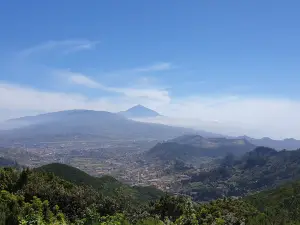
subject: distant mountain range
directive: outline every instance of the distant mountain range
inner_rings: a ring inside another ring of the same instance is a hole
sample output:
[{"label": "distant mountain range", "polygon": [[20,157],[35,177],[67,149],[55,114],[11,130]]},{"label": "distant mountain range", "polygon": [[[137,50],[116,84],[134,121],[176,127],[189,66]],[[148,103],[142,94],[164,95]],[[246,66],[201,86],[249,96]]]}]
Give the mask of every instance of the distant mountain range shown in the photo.
[{"label": "distant mountain range", "polygon": [[203,157],[223,157],[230,153],[236,155],[241,155],[254,149],[256,146],[245,140],[241,139],[214,138],[205,138],[201,136],[197,135],[184,135],[174,139],[158,144],[144,154],[149,159],[153,159],[162,161],[175,160],[180,160],[186,163],[197,163]]},{"label": "distant mountain range", "polygon": [[[121,139],[153,139],[162,140],[169,139],[186,134],[197,134],[203,137],[222,137],[222,135],[204,131],[158,124],[135,121],[130,119],[143,118],[164,117],[158,113],[141,105],[137,105],[127,110],[117,113],[112,113],[103,111],[83,110],[71,110],[42,114],[35,116],[28,116],[9,120],[0,124],[0,142],[13,139],[16,141],[32,140],[47,141],[71,139],[73,137],[85,139],[96,138],[100,140]],[[254,145],[269,147],[279,150],[285,149],[290,150],[294,150],[300,148],[300,140],[293,139],[275,140],[268,138],[256,139],[246,136],[241,136],[237,137],[228,137],[228,139],[239,139],[244,140]],[[207,141],[198,137],[185,139],[181,137],[174,142],[195,146],[198,142],[203,144]]]},{"label": "distant mountain range", "polygon": [[203,171],[195,174],[191,176],[191,180],[186,181],[184,189],[185,193],[194,193],[194,199],[202,201],[212,198],[222,197],[223,195],[230,196],[239,196],[244,195],[250,192],[254,192],[275,187],[289,181],[300,180],[300,150],[290,151],[276,151],[275,149],[264,147],[257,147],[252,151],[245,153],[241,158],[229,157],[224,158],[219,167],[207,172]]},{"label": "distant mountain range", "polygon": [[300,147],[300,140],[298,140],[291,138],[280,140],[274,140],[270,138],[266,137],[260,139],[256,139],[246,136],[239,136],[238,138],[247,140],[248,141],[257,146],[263,146],[273,148],[277,150],[281,150],[285,149],[288,150],[292,150],[299,149]]},{"label": "distant mountain range", "polygon": [[161,116],[160,114],[155,111],[145,107],[141,105],[137,105],[125,111],[118,112],[120,113],[119,114],[123,115],[128,118],[137,118],[150,117],[154,117]]},{"label": "distant mountain range", "polygon": [[0,141],[9,139],[18,141],[23,140],[35,140],[46,141],[72,139],[72,137],[80,138],[84,139],[95,138],[99,140],[122,139],[155,139],[162,140],[175,137],[187,133],[195,132],[193,130],[184,128],[167,126],[168,125],[145,123],[131,120],[119,114],[102,111],[82,110],[69,110],[67,111],[56,112],[27,117],[24,117],[12,120],[6,122],[6,124],[13,123],[15,129],[3,130],[0,131]]}]

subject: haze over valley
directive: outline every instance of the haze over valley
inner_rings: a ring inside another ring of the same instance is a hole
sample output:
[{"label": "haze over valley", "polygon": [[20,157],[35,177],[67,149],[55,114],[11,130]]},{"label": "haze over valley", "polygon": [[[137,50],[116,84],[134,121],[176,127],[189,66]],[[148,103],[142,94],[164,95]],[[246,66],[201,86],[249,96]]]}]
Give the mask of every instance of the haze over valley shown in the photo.
[{"label": "haze over valley", "polygon": [[[236,137],[226,136],[194,129],[160,124],[148,123],[136,121],[135,118],[143,118],[160,117],[161,115],[152,110],[140,105],[119,113],[112,113],[103,111],[81,110],[70,110],[13,119],[4,122],[5,125],[0,134],[1,146],[0,156],[16,161],[22,166],[36,167],[55,162],[68,164],[76,167],[94,176],[110,175],[130,185],[153,185],[162,190],[170,190],[177,191],[181,181],[188,179],[187,171],[198,171],[201,167],[205,171],[216,167],[221,159],[229,154],[240,157],[260,146],[270,147],[279,150],[285,149],[294,150],[300,147],[300,141],[292,139],[282,140],[273,140],[268,138],[256,139],[244,136]],[[177,168],[183,167],[188,167],[182,170]]]}]

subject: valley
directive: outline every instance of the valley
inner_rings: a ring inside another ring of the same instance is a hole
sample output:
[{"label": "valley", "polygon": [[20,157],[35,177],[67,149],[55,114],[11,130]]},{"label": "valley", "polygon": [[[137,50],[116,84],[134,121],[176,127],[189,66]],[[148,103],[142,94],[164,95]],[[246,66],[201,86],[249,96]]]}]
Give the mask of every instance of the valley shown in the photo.
[{"label": "valley", "polygon": [[[106,175],[110,175],[123,182],[132,186],[147,186],[152,185],[161,190],[173,193],[182,193],[192,195],[196,192],[211,192],[213,198],[223,196],[225,192],[215,191],[219,189],[242,189],[237,187],[234,182],[230,185],[219,182],[211,186],[214,181],[198,180],[195,177],[218,169],[224,157],[233,155],[235,160],[254,150],[257,146],[253,144],[255,139],[247,137],[224,137],[200,136],[197,131],[183,128],[137,122],[123,116],[133,115],[142,117],[151,115],[160,116],[152,111],[148,112],[146,107],[139,106],[136,108],[130,109],[128,113],[122,112],[122,115],[110,113],[85,110],[75,110],[44,114],[7,121],[6,124],[23,124],[16,128],[7,130],[3,129],[0,133],[0,157],[11,159],[26,167],[33,168],[52,163],[62,163],[70,165],[82,170],[91,175],[99,177]],[[284,142],[277,141],[283,146]],[[231,169],[230,173],[236,174]],[[198,200],[203,200],[200,196]],[[146,113],[142,114],[144,109]]]},{"label": "valley", "polygon": [[[245,220],[250,225],[258,224],[257,221],[282,221],[272,214],[275,210],[279,210],[283,219],[292,221],[292,214],[287,216],[282,211],[281,206],[274,207],[270,205],[274,198],[280,197],[279,202],[286,196],[291,202],[293,197],[288,194],[283,194],[275,188],[300,180],[300,150],[295,149],[290,151],[284,150],[279,151],[268,147],[256,146],[253,139],[246,137],[231,137],[201,136],[196,130],[137,122],[121,115],[105,112],[74,110],[40,115],[36,117],[21,118],[14,121],[22,122],[23,126],[12,129],[3,129],[0,133],[0,167],[6,167],[0,173],[2,193],[12,195],[8,198],[15,199],[15,194],[22,193],[33,202],[38,196],[43,201],[51,199],[51,207],[56,204],[62,207],[61,211],[68,222],[79,224],[90,216],[98,221],[103,215],[116,216],[120,213],[132,224],[137,224],[150,216],[157,218],[161,222],[167,218],[169,224],[176,223],[181,218],[189,217],[191,212],[177,211],[180,207],[189,208],[198,213],[194,220],[195,224],[200,224],[204,221],[210,221],[206,224],[217,224],[216,221],[228,221],[220,224],[242,224]],[[264,198],[269,193],[272,199],[262,202],[257,198]],[[282,188],[289,190],[298,188],[286,185]],[[272,142],[283,146],[285,141]],[[90,210],[94,210],[93,215],[89,215]],[[0,202],[6,197],[0,196]],[[207,218],[205,212],[211,212]],[[214,213],[217,206],[218,214]]]}]

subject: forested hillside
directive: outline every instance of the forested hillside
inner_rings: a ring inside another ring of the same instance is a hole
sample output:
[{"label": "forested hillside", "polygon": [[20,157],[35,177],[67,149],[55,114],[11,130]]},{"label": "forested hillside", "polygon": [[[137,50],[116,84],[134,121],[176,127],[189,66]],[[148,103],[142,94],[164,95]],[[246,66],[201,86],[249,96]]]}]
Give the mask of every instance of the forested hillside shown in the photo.
[{"label": "forested hillside", "polygon": [[52,173],[56,176],[60,178],[70,182],[74,184],[80,185],[89,186],[96,190],[101,191],[102,194],[110,196],[114,196],[121,190],[128,196],[132,196],[134,200],[138,201],[143,200],[155,200],[162,196],[164,193],[154,187],[131,187],[120,182],[116,179],[112,177],[107,175],[100,177],[94,177],[74,167],[63,164],[57,163],[53,163],[34,169],[37,171]]},{"label": "forested hillside", "polygon": [[259,191],[266,189],[275,187],[286,182],[300,179],[300,150],[292,151],[277,151],[273,149],[264,147],[259,147],[254,150],[245,154],[242,158],[237,158],[233,155],[227,155],[222,161],[220,166],[212,170],[208,171],[199,172],[191,174],[191,180],[185,181],[183,191],[184,193],[193,195],[194,199],[198,201],[205,201],[222,197],[223,196],[242,196],[248,193]]},{"label": "forested hillside", "polygon": [[[190,198],[182,196],[173,196],[166,194],[160,197],[156,196],[157,200],[149,201],[140,199],[136,202],[136,196],[120,187],[109,193],[103,193],[101,185],[96,188],[91,185],[94,181],[92,177],[87,178],[83,172],[71,167],[58,164],[52,164],[37,170],[26,169],[22,171],[12,168],[0,168],[0,224],[6,225],[29,224],[39,224],[48,225],[52,224],[103,225],[129,224],[138,225],[169,225],[224,224],[245,224],[254,225],[261,224],[265,225],[278,224],[286,225],[299,224],[300,218],[299,210],[300,204],[299,198],[300,182],[295,182],[270,191],[260,193],[241,199],[223,198],[203,204],[192,202]],[[52,172],[45,172],[45,170],[55,170],[63,167],[71,177],[72,183],[57,176]],[[108,185],[111,179],[99,179]],[[149,189],[138,188],[137,190],[146,193]],[[76,176],[79,172],[79,183]]]}]

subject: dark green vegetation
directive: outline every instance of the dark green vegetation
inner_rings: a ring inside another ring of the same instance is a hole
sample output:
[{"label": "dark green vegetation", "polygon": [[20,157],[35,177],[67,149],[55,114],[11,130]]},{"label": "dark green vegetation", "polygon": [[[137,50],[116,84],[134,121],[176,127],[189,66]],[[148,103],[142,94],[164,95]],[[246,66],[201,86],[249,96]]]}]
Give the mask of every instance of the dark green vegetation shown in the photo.
[{"label": "dark green vegetation", "polygon": [[247,197],[245,199],[248,203],[253,205],[260,210],[265,212],[276,219],[278,222],[278,224],[284,224],[288,221],[295,221],[293,222],[299,221],[300,215],[299,207],[300,207],[300,181],[293,181],[295,182],[290,182],[275,189],[270,190],[261,192]]},{"label": "dark green vegetation", "polygon": [[[1,199],[1,205],[7,204],[10,207],[4,207],[0,212],[1,221],[6,221],[6,224],[15,224],[22,219],[26,220],[27,216],[27,211],[26,207],[32,207],[31,211],[35,210],[35,206],[24,206],[28,203],[35,204],[35,200],[47,205],[51,215],[56,215],[60,212],[56,206],[58,205],[65,217],[60,219],[70,222],[75,222],[78,224],[90,224],[80,220],[86,218],[88,214],[96,214],[100,216],[113,215],[118,212],[128,213],[133,212],[137,213],[132,216],[139,215],[144,208],[148,206],[150,199],[155,200],[161,197],[164,193],[151,187],[145,187],[133,188],[122,184],[110,177],[94,178],[75,168],[59,164],[51,164],[38,169],[18,171],[17,169],[9,168],[0,169],[0,188],[3,192],[5,199]],[[39,217],[41,221],[46,220],[51,224],[48,219],[44,218],[48,215],[44,214]],[[61,177],[68,178],[68,181],[55,175],[54,172],[58,172]],[[15,208],[9,209],[12,204]],[[45,170],[52,171],[52,172],[45,172]],[[32,223],[36,225],[41,223]],[[40,200],[35,199],[36,196]]]},{"label": "dark green vegetation", "polygon": [[196,164],[200,162],[202,157],[223,157],[229,153],[239,156],[254,149],[256,147],[246,140],[238,139],[214,138],[205,138],[201,136],[197,135],[184,135],[166,142],[158,144],[148,151],[145,156],[148,158],[163,161],[180,160],[186,163]]},{"label": "dark green vegetation", "polygon": [[204,172],[193,173],[190,180],[185,182],[183,192],[192,195],[196,201],[205,201],[225,196],[242,196],[249,193],[275,187],[286,182],[300,179],[300,150],[292,151],[277,151],[273,149],[264,147],[259,147],[239,158],[232,155],[227,155],[221,162],[220,166],[210,171]]},{"label": "dark green vegetation", "polygon": [[[299,224],[300,218],[299,208],[300,204],[300,182],[291,183],[276,189],[250,196],[243,199],[229,199],[224,198],[204,204],[198,204],[183,196],[175,196],[165,195],[154,201],[147,201],[140,199],[137,203],[129,193],[120,188],[114,192],[103,194],[101,181],[107,185],[111,182],[117,182],[107,177],[99,181],[95,178],[89,177],[84,173],[68,166],[54,164],[35,170],[26,169],[22,171],[11,168],[0,169],[0,225],[7,225],[27,224],[46,225],[55,224],[98,225],[127,225],[131,224],[142,225],[209,225],[242,224],[255,225],[259,224],[266,225],[284,225]],[[57,171],[63,168],[67,173],[59,171],[60,175],[66,178],[70,176],[70,182],[55,176],[53,171]],[[147,194],[154,189],[136,188],[142,192]],[[81,182],[89,182],[83,185]],[[52,172],[44,172],[47,170]]]},{"label": "dark green vegetation", "polygon": [[19,165],[14,161],[10,159],[5,159],[7,158],[0,157],[0,167],[7,167],[11,166],[14,167]]},{"label": "dark green vegetation", "polygon": [[[27,169],[21,171],[16,168],[6,168],[0,169],[0,224],[88,224],[92,225],[101,224],[135,224],[139,225],[170,224],[180,225],[201,224],[245,224],[254,225],[259,224],[266,225],[273,224],[284,225],[299,224],[300,218],[300,182],[285,183],[294,180],[300,180],[300,150],[294,151],[282,151],[278,152],[273,149],[263,147],[259,147],[239,158],[230,153],[220,161],[220,166],[210,171],[192,174],[191,180],[184,183],[184,193],[192,195],[196,201],[211,201],[206,203],[197,203],[186,197],[166,195],[153,187],[130,187],[109,176],[104,176],[99,178],[93,177],[78,169],[67,165],[55,163],[31,170]],[[176,170],[185,171],[192,171],[181,161],[175,160]],[[245,195],[277,186],[281,187],[249,195]],[[241,199],[223,198],[230,196],[245,196]],[[13,161],[2,159],[5,164],[14,165]]]},{"label": "dark green vegetation", "polygon": [[93,189],[101,191],[102,194],[110,196],[116,195],[121,189],[125,194],[127,196],[131,196],[132,200],[139,201],[145,201],[158,199],[159,197],[163,196],[163,192],[153,187],[131,187],[120,182],[114,178],[110,176],[94,177],[76,168],[63,164],[57,163],[53,163],[34,169],[37,171],[52,173],[56,176],[60,178],[75,184],[78,185],[83,185],[92,187]]}]

